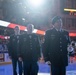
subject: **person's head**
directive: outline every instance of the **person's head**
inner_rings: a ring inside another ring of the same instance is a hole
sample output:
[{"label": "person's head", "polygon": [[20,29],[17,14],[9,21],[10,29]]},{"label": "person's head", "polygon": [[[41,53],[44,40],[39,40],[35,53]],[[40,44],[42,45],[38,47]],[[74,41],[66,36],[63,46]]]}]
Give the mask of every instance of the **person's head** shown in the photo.
[{"label": "person's head", "polygon": [[15,26],[14,30],[15,34],[16,35],[20,34],[20,30],[19,26]]},{"label": "person's head", "polygon": [[34,29],[34,25],[32,24],[28,24],[27,27],[27,33],[31,34],[32,33]]},{"label": "person's head", "polygon": [[52,20],[52,24],[54,28],[59,29],[57,30],[61,29],[63,24],[62,25],[62,21],[61,17],[57,16],[55,16]]}]

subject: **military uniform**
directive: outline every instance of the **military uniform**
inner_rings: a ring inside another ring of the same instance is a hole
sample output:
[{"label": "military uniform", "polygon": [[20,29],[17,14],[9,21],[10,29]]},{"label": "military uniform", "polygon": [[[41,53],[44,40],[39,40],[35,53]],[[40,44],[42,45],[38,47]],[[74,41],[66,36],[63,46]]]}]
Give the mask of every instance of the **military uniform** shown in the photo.
[{"label": "military uniform", "polygon": [[8,50],[9,56],[10,56],[12,60],[13,70],[13,75],[17,75],[16,69],[17,67],[17,62],[18,62],[19,70],[19,75],[22,75],[22,62],[18,61],[18,55],[19,47],[19,36],[21,35],[14,35],[14,34],[10,36],[10,39],[8,45]]},{"label": "military uniform", "polygon": [[[58,31],[54,28],[53,29],[47,30],[45,36],[44,49],[43,51],[44,57],[46,61],[50,61],[51,62],[51,66],[52,68],[53,66],[52,71],[54,70],[55,72],[54,67],[58,69],[58,67],[62,67],[66,68],[64,67],[68,65],[68,54],[67,47],[69,42],[70,44],[69,33],[68,32],[64,30]],[[57,74],[56,73],[56,75],[57,75]],[[64,74],[63,73],[63,75],[64,75]]]},{"label": "military uniform", "polygon": [[22,57],[24,66],[24,75],[37,75],[38,71],[38,66],[37,62],[39,57],[40,57],[40,45],[39,40],[37,35],[32,33],[33,34],[25,34],[21,36],[20,47],[20,52],[21,50],[20,55]]}]

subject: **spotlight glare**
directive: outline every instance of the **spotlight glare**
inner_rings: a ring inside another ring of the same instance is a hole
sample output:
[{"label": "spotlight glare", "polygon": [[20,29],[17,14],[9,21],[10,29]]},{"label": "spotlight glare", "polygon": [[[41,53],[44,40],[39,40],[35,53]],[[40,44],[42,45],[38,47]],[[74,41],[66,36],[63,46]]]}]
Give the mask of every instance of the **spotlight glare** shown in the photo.
[{"label": "spotlight glare", "polygon": [[43,3],[43,0],[29,0],[31,6],[39,7],[39,6],[43,5],[44,1]]}]

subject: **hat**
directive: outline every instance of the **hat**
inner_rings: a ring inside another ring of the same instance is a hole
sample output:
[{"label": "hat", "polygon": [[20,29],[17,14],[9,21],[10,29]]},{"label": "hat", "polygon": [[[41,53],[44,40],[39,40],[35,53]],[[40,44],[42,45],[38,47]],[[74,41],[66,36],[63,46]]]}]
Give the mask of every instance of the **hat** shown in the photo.
[{"label": "hat", "polygon": [[52,21],[51,21],[53,25],[54,25],[57,20],[61,19],[62,18],[58,16],[54,16],[56,17],[53,17]]}]

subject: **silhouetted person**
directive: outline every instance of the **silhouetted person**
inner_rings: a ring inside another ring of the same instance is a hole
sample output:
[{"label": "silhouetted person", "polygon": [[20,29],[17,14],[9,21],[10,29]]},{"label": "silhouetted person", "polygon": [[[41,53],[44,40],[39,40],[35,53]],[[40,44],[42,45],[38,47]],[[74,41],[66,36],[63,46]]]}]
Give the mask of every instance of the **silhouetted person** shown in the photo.
[{"label": "silhouetted person", "polygon": [[25,75],[37,75],[38,73],[38,68],[39,70],[38,63],[37,63],[39,56],[40,58],[40,46],[39,39],[37,35],[33,33],[34,27],[34,25],[30,24],[28,24],[27,29],[27,33],[22,35],[21,34],[20,47],[20,56],[22,57],[19,57],[19,60],[23,59],[21,60],[23,60],[24,74]]},{"label": "silhouetted person", "polygon": [[51,63],[51,71],[52,75],[66,75],[66,67],[68,64],[68,54],[67,47],[70,42],[69,35],[69,34],[66,30],[62,29],[62,25],[63,26],[61,17],[57,16],[55,16],[52,20],[52,22],[53,28],[46,31],[45,35],[44,48],[43,52],[45,60],[46,61],[50,61]]},{"label": "silhouetted person", "polygon": [[13,75],[17,75],[17,69],[16,71],[17,67],[17,63],[18,61],[19,74],[20,75],[22,75],[22,61],[19,61],[18,58],[19,44],[20,40],[19,42],[20,34],[20,30],[18,26],[17,25],[14,29],[14,34],[10,36],[9,44],[8,45],[8,49],[9,55],[12,61],[13,69]]}]

